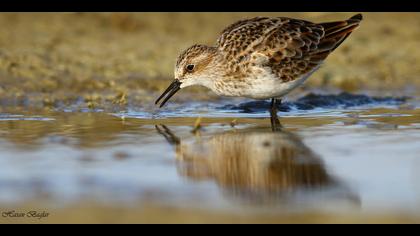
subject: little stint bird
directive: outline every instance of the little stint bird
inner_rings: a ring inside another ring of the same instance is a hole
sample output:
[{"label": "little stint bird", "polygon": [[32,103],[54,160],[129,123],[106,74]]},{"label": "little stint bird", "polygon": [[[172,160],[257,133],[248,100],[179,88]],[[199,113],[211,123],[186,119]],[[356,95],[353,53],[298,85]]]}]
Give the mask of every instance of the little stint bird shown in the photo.
[{"label": "little stint bird", "polygon": [[156,101],[161,107],[177,92],[182,88],[194,85],[199,85],[207,87],[220,96],[244,97],[256,99],[271,99],[271,107],[270,111],[272,125],[278,124],[276,104],[278,99],[281,103],[281,98],[303,83],[313,72],[317,70],[330,53],[336,49],[351,33],[358,26],[362,19],[362,15],[358,14],[347,20],[323,23],[313,23],[308,21],[283,17],[259,17],[242,20],[232,24],[223,30],[214,46],[194,45],[182,52],[178,57],[175,67],[175,78],[170,85]]}]

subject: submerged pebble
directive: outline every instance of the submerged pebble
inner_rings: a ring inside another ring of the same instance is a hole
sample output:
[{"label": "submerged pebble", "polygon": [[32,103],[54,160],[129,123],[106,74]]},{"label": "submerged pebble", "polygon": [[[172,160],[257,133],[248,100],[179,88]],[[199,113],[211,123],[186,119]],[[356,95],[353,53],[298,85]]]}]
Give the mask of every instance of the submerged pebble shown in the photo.
[{"label": "submerged pebble", "polygon": [[118,160],[123,160],[128,158],[129,156],[130,155],[126,152],[120,151],[116,152],[113,154],[113,156],[114,158]]}]

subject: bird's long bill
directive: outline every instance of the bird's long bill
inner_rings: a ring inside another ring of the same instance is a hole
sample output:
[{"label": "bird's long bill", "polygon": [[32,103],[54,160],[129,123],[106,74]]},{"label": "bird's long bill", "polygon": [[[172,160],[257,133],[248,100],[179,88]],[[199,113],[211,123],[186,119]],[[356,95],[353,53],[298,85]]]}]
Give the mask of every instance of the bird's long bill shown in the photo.
[{"label": "bird's long bill", "polygon": [[177,79],[175,79],[169,86],[156,101],[155,104],[157,105],[162,98],[164,98],[164,99],[161,103],[159,107],[161,107],[177,92],[182,88],[180,88],[181,82]]}]

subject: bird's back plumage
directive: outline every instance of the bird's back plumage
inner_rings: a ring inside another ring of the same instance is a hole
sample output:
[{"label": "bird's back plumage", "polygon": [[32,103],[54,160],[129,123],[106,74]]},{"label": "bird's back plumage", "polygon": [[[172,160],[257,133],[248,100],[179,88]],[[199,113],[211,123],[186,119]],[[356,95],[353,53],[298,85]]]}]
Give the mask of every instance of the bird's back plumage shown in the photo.
[{"label": "bird's back plumage", "polygon": [[313,23],[308,21],[281,17],[270,18],[268,17],[258,17],[239,21],[229,26],[223,30],[216,44],[216,47],[228,63],[231,70],[237,71],[241,68],[246,68],[250,66],[257,66],[270,67],[273,73],[283,82],[289,82],[302,77],[302,76],[311,72],[319,66],[331,52],[337,48],[359,24],[362,19],[362,15],[358,14],[345,21],[341,21],[322,23]]}]

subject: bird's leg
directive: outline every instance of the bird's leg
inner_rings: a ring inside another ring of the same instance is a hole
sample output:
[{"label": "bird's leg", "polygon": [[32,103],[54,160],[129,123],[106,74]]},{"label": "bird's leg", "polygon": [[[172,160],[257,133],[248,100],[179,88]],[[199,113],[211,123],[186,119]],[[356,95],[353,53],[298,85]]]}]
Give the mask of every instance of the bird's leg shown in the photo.
[{"label": "bird's leg", "polygon": [[[272,98],[271,103],[270,111],[271,127],[273,132],[278,131],[280,131],[282,128],[282,126],[278,118],[277,113],[277,108],[276,103],[277,105],[277,100],[276,98]],[[281,103],[281,100],[278,101]]]}]

